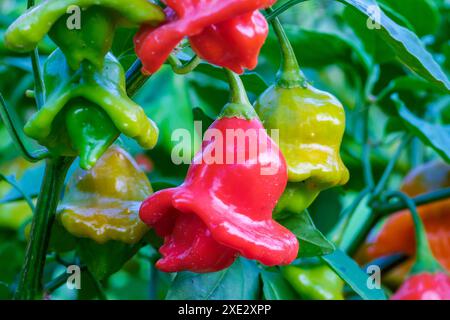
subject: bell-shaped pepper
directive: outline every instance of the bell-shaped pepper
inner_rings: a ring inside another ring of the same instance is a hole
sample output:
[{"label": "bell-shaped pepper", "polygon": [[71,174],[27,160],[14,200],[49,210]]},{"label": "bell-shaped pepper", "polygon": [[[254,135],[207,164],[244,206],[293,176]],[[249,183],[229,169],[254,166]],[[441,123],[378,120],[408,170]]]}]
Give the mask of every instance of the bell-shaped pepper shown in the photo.
[{"label": "bell-shaped pepper", "polygon": [[316,263],[312,264],[308,263],[300,266],[287,266],[282,268],[282,273],[285,278],[298,293],[303,300],[344,300],[343,294],[344,282],[331,268],[322,263]]},{"label": "bell-shaped pepper", "polygon": [[163,256],[156,265],[161,271],[172,272],[186,270],[197,272],[208,272],[217,271],[230,266],[239,254],[247,258],[257,260],[267,265],[289,264],[296,258],[298,251],[298,241],[292,233],[272,219],[272,212],[287,183],[287,172],[284,158],[277,146],[266,133],[256,114],[249,103],[241,82],[238,77],[229,72],[232,91],[232,101],[224,107],[220,117],[208,129],[200,152],[195,156],[184,183],[178,187],[157,192],[144,202],[140,211],[140,217],[145,223],[154,228],[158,235],[165,238],[164,245],[159,249]]},{"label": "bell-shaped pepper", "polygon": [[151,148],[156,144],[158,136],[158,130],[154,122],[145,115],[144,110],[127,96],[125,89],[125,78],[123,69],[115,57],[110,54],[106,56],[103,70],[98,70],[87,62],[83,62],[79,70],[73,71],[69,66],[62,52],[58,48],[48,59],[44,66],[44,80],[46,88],[46,102],[38,112],[29,120],[24,129],[26,134],[48,148],[54,155],[73,156],[79,155],[81,159],[80,166],[85,169],[91,168],[102,154],[114,141],[120,133],[135,139],[144,148]]},{"label": "bell-shaped pepper", "polygon": [[264,16],[258,10],[250,13],[207,27],[200,34],[190,37],[191,48],[203,59],[212,64],[228,68],[239,74],[243,73],[245,68],[251,70],[257,66],[259,53],[268,35],[268,25]]},{"label": "bell-shaped pepper", "polygon": [[[367,252],[368,259],[375,259],[380,257],[397,253],[403,253],[413,257],[415,253],[415,246],[414,223],[407,209],[391,215],[383,225],[380,231],[373,235],[368,239]],[[445,199],[433,203],[424,205],[419,207],[418,211],[424,223],[429,243],[432,251],[437,260],[450,272],[450,248],[448,244],[450,243],[450,199]],[[450,166],[440,161],[434,161],[418,167],[408,174],[402,183],[401,190],[412,197],[444,188],[450,187]]]},{"label": "bell-shaped pepper", "polygon": [[277,0],[187,0],[183,1],[171,0],[164,0],[168,7],[166,10],[167,22],[159,27],[143,26],[135,38],[135,44],[136,52],[143,64],[143,72],[149,74],[156,72],[166,60],[175,47],[187,36],[191,41],[193,50],[201,57],[214,64],[228,68],[238,73],[242,73],[244,68],[252,69],[255,67],[260,50],[267,36],[268,30],[266,19],[257,10],[272,5]]},{"label": "bell-shaped pepper", "polygon": [[112,146],[101,158],[91,170],[87,171],[79,169],[74,174],[68,184],[64,198],[58,209],[58,218],[67,231],[77,237],[89,238],[99,243],[105,243],[111,240],[132,244],[139,242],[148,230],[147,226],[139,220],[139,208],[142,201],[152,193],[152,187],[146,175],[141,170],[133,158],[121,148]]},{"label": "bell-shaped pepper", "polygon": [[421,273],[408,278],[400,288],[390,299],[393,300],[450,300],[450,277],[444,273],[437,273],[433,274],[429,273]]},{"label": "bell-shaped pepper", "polygon": [[5,35],[5,44],[9,49],[21,52],[32,51],[47,33],[64,53],[71,68],[77,70],[82,60],[87,60],[100,69],[103,63],[104,57],[111,48],[116,28],[122,26],[130,27],[145,24],[154,26],[164,21],[164,14],[159,7],[146,0],[46,0],[29,9],[10,26]]},{"label": "bell-shaped pepper", "polygon": [[278,20],[276,18],[273,26],[280,40],[282,51],[282,65],[275,84],[268,88],[257,100],[254,106],[266,129],[274,129],[279,130],[279,146],[286,159],[288,167],[289,185],[277,208],[277,212],[287,209],[288,211],[299,212],[307,208],[322,190],[344,184],[349,180],[349,173],[342,161],[339,152],[345,128],[345,114],[343,106],[335,97],[328,93],[317,89],[308,84],[300,70],[293,50]]}]

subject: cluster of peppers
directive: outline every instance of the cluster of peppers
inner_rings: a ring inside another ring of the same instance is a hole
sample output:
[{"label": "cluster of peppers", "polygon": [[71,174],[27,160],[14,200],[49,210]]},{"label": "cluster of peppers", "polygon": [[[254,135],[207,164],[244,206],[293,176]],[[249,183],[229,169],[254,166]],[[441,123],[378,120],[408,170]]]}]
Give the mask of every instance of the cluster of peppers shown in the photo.
[{"label": "cluster of peppers", "polygon": [[[271,6],[276,0],[164,0],[165,11],[145,0],[47,0],[32,8],[11,25],[4,37],[9,48],[23,52],[31,51],[47,33],[59,47],[47,60],[44,67],[45,103],[25,126],[25,133],[40,142],[55,156],[80,156],[80,167],[92,171],[78,173],[71,183],[60,209],[59,219],[66,229],[76,236],[90,238],[100,243],[112,240],[134,243],[141,239],[148,228],[137,218],[137,204],[146,198],[139,210],[140,219],[165,240],[160,250],[162,257],[157,263],[158,269],[168,272],[188,271],[209,272],[221,270],[231,265],[239,255],[257,260],[266,265],[287,265],[297,258],[299,243],[294,234],[273,219],[273,213],[290,212],[299,213],[309,206],[322,190],[347,183],[349,175],[338,153],[345,128],[345,110],[335,97],[308,84],[300,70],[295,55],[277,19],[273,25],[282,46],[282,65],[276,82],[251,106],[242,83],[237,74],[256,66],[259,52],[268,34],[268,23],[259,10]],[[109,52],[115,29],[122,26],[141,26],[134,39],[136,52],[143,64],[143,73],[155,73],[186,36],[194,52],[212,64],[232,70],[227,72],[231,89],[231,99],[210,128],[226,137],[228,131],[255,131],[257,145],[265,145],[256,154],[250,153],[248,140],[245,149],[240,148],[236,140],[222,143],[212,138],[205,138],[200,152],[195,156],[184,183],[179,187],[160,191],[152,195],[151,185],[124,151],[113,147],[106,151],[121,133],[133,138],[145,149],[156,145],[158,131],[155,125],[126,94],[124,72],[116,58]],[[66,27],[67,9],[72,4],[83,9],[82,29],[71,30]],[[204,157],[218,152],[226,159],[244,156],[244,163],[225,164],[202,161]],[[265,128],[281,131],[278,146],[267,134]],[[135,191],[116,189],[130,182],[140,189]],[[105,169],[111,164],[121,169],[113,174]],[[270,175],[261,174],[267,166],[272,169]],[[308,289],[312,298],[322,295]],[[340,298],[335,295],[321,294],[328,298]],[[292,273],[292,269],[286,269],[286,278]],[[336,281],[336,288],[341,288],[343,283]]]}]

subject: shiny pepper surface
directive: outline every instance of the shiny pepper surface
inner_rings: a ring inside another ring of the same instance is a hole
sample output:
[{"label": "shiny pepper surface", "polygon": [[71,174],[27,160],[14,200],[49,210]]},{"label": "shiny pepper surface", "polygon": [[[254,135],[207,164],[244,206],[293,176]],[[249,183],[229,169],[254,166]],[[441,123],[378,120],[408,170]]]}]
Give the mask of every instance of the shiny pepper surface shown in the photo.
[{"label": "shiny pepper surface", "polygon": [[321,264],[310,266],[303,266],[299,267],[295,266],[287,266],[282,268],[282,272],[285,278],[304,300],[344,300],[343,294],[344,282],[333,270],[331,270],[327,265]]},{"label": "shiny pepper surface", "polygon": [[[367,249],[368,256],[372,259],[382,256],[397,253],[405,253],[412,256],[415,251],[415,243],[414,226],[408,210],[404,210],[394,214],[388,219],[379,232],[368,240],[369,243]],[[428,240],[432,251],[437,260],[450,272],[450,200],[446,199],[432,203],[420,206],[418,210],[425,226]],[[401,190],[412,197],[445,188],[450,187],[450,165],[438,161],[434,161],[418,167],[408,174],[402,185]]]},{"label": "shiny pepper surface", "polygon": [[156,28],[149,26],[143,26],[135,38],[135,45],[136,51],[144,66],[143,73],[155,73],[166,60],[175,47],[187,36],[190,40],[194,51],[201,57],[213,64],[228,68],[238,73],[242,73],[245,68],[252,69],[256,67],[258,55],[268,33],[268,28],[266,20],[258,10],[272,5],[277,0],[166,0],[166,23]]},{"label": "shiny pepper surface", "polygon": [[275,84],[268,88],[257,100],[254,106],[266,130],[279,130],[279,146],[287,161],[288,169],[289,184],[277,208],[277,212],[286,209],[293,212],[300,212],[307,208],[322,190],[332,187],[345,184],[349,178],[349,173],[341,159],[339,152],[345,129],[345,114],[343,106],[333,95],[315,88],[308,84],[301,73],[296,58],[288,41],[278,22],[276,22],[275,29],[279,37],[285,40],[282,44],[284,49],[282,66]]},{"label": "shiny pepper surface", "polygon": [[412,276],[405,281],[405,282],[391,298],[391,300],[450,300],[450,277],[444,273],[438,273],[434,274],[428,273],[421,273]]},{"label": "shiny pepper surface", "polygon": [[78,237],[90,238],[99,243],[104,243],[110,240],[114,240],[130,244],[137,243],[148,230],[147,226],[140,221],[138,213],[142,201],[152,193],[152,188],[148,179],[131,156],[122,149],[112,146],[89,172],[79,169],[75,172],[68,185],[63,201],[58,209],[58,216],[63,226],[72,234]]},{"label": "shiny pepper surface", "polygon": [[6,46],[12,50],[26,52],[33,50],[48,32],[52,39],[64,53],[71,68],[76,70],[84,60],[88,60],[99,69],[102,67],[104,57],[111,48],[116,28],[121,26],[156,25],[164,20],[164,14],[160,8],[146,0],[46,0],[31,8],[14,22],[8,29],[5,35]]},{"label": "shiny pepper surface", "polygon": [[134,139],[144,148],[151,148],[156,144],[158,136],[158,130],[155,124],[145,115],[144,110],[127,96],[125,89],[125,77],[123,69],[115,57],[110,54],[106,56],[104,65],[102,70],[98,70],[89,63],[85,61],[77,71],[71,70],[62,52],[58,48],[48,59],[44,66],[44,80],[46,88],[46,102],[38,112],[29,120],[24,129],[26,134],[48,148],[52,154],[66,156],[81,156],[80,166],[84,169],[90,169],[103,153],[121,133]]},{"label": "shiny pepper surface", "polygon": [[[148,225],[155,228],[156,233],[165,239],[164,245],[159,249],[163,257],[155,264],[161,271],[174,272],[186,270],[196,272],[211,272],[223,269],[231,265],[238,255],[257,260],[266,265],[290,264],[296,257],[298,250],[298,241],[292,233],[272,219],[272,212],[287,183],[287,173],[285,161],[277,146],[266,133],[248,101],[241,82],[237,82],[241,92],[224,109],[220,118],[213,123],[205,135],[201,151],[195,156],[184,183],[178,187],[157,192],[144,202],[140,211],[141,219]],[[245,145],[239,143],[239,134],[250,135],[243,139]],[[250,148],[260,146],[257,152],[251,152]],[[249,136],[255,138],[252,143]]]}]

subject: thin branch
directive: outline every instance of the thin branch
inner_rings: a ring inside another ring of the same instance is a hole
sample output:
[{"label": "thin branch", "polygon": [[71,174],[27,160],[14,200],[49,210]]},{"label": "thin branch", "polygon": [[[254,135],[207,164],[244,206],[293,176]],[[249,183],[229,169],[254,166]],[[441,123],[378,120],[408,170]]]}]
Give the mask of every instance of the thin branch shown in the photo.
[{"label": "thin branch", "polygon": [[41,160],[49,157],[49,152],[44,149],[37,150],[33,153],[29,151],[25,145],[23,137],[23,131],[19,130],[18,126],[14,120],[13,111],[9,109],[1,93],[0,94],[0,116],[4,123],[6,128],[14,143],[17,147],[23,157],[27,160],[31,162],[37,162]]},{"label": "thin branch", "polygon": [[306,0],[292,0],[288,2],[275,9],[271,13],[266,15],[266,18],[268,22],[270,22],[275,18],[287,10],[296,5],[308,1]]},{"label": "thin branch", "polygon": [[22,194],[23,197],[32,211],[34,212],[35,208],[33,201],[30,196],[26,193],[22,189],[15,181],[7,177],[0,173],[0,180],[3,180],[9,184],[21,194]]}]

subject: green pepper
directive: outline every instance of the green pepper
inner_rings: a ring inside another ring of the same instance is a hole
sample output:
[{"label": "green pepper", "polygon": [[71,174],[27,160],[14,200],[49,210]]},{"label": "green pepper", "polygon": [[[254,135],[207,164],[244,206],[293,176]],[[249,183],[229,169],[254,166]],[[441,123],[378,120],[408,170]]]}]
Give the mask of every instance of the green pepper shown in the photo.
[{"label": "green pepper", "polygon": [[164,21],[165,15],[159,7],[146,0],[47,0],[29,9],[10,26],[5,35],[5,44],[9,49],[20,52],[28,52],[34,49],[47,33],[51,38],[64,53],[70,66],[75,71],[83,60],[88,60],[99,69],[101,68],[106,54],[111,48],[116,28],[123,26],[130,27],[146,24],[154,26]]},{"label": "green pepper", "polygon": [[83,62],[78,70],[74,71],[70,68],[62,51],[57,49],[47,60],[44,66],[44,80],[46,88],[46,102],[42,107],[26,124],[24,129],[26,134],[48,148],[51,153],[56,156],[80,156],[80,166],[84,169],[90,169],[104,152],[114,141],[120,133],[135,139],[144,148],[151,148],[156,144],[158,136],[158,130],[154,122],[145,115],[144,110],[128,97],[125,90],[125,77],[123,69],[115,57],[111,54],[106,55],[103,68],[99,71],[87,61]]},{"label": "green pepper", "polygon": [[276,213],[286,210],[294,212],[300,212],[307,208],[322,190],[332,187],[345,184],[349,178],[349,173],[341,159],[339,152],[345,128],[345,114],[343,106],[333,95],[315,88],[307,83],[300,69],[292,48],[278,20],[276,18],[273,24],[280,41],[283,53],[282,65],[277,77],[276,83],[267,89],[257,100],[254,107],[267,130],[274,129],[279,130],[279,146],[287,161],[289,184],[276,209]]},{"label": "green pepper", "polygon": [[342,300],[344,299],[343,295],[344,281],[331,269],[325,264],[319,262],[319,263],[307,264],[300,266],[287,266],[282,268],[282,273],[285,278],[304,300]]}]

